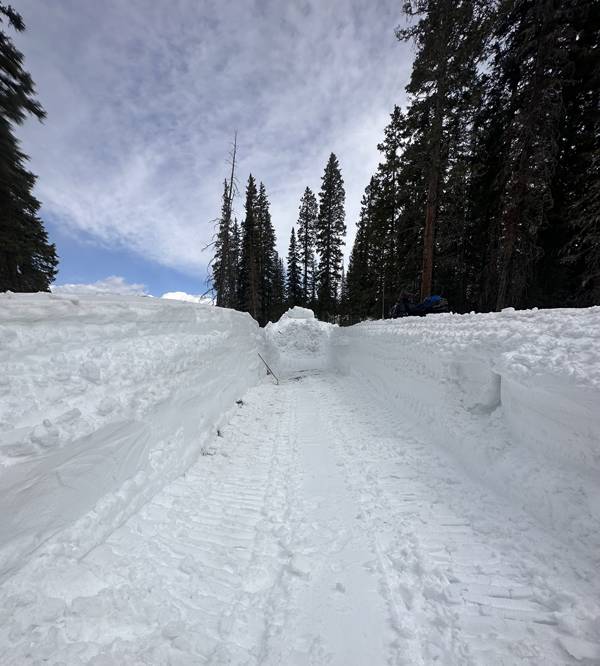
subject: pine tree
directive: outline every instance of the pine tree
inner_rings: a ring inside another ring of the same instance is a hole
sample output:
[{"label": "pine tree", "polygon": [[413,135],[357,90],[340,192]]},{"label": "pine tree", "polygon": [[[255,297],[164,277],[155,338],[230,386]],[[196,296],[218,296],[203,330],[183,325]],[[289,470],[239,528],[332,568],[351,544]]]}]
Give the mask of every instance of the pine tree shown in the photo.
[{"label": "pine tree", "polygon": [[500,4],[495,35],[496,56],[493,65],[491,99],[494,116],[501,125],[496,151],[500,156],[494,187],[498,195],[489,235],[490,239],[486,276],[486,305],[498,311],[508,305],[520,307],[526,304],[527,292],[533,281],[536,266],[543,254],[539,240],[553,202],[551,184],[556,168],[559,146],[558,139],[564,112],[563,91],[569,76],[568,47],[572,40],[572,3],[567,0],[506,0]]},{"label": "pine tree", "polygon": [[230,155],[231,173],[229,180],[224,180],[224,190],[222,198],[222,206],[218,232],[214,245],[214,256],[211,262],[211,274],[208,279],[208,284],[215,293],[216,305],[222,307],[235,308],[237,304],[238,258],[237,253],[240,249],[235,247],[235,241],[233,237],[232,214],[234,197],[237,193],[235,173],[237,144],[237,133],[236,133]]},{"label": "pine tree", "polygon": [[577,1],[573,17],[573,37],[569,54],[572,73],[565,86],[563,96],[565,107],[557,168],[552,187],[554,206],[549,216],[549,225],[543,239],[545,290],[560,288],[553,304],[563,305],[567,303],[580,306],[600,305],[600,4],[585,0]]},{"label": "pine tree", "polygon": [[260,316],[258,320],[261,326],[265,326],[269,321],[278,319],[276,313],[279,309],[278,301],[279,297],[275,290],[276,273],[278,269],[278,256],[276,250],[276,237],[270,214],[270,206],[264,185],[261,181],[256,206],[256,218],[259,247],[258,260],[258,269],[261,300]]},{"label": "pine tree", "polygon": [[[28,157],[19,150],[19,143],[14,134],[14,126],[24,123],[28,113],[42,120],[46,113],[34,98],[35,92],[31,76],[23,70],[23,55],[4,31],[0,31],[0,291],[28,292],[47,291],[54,280],[58,263],[55,246],[48,243],[48,237],[41,220],[37,215],[41,204],[32,194],[36,177],[24,167]],[[0,24],[5,18],[10,26],[20,33],[26,28],[21,17],[10,7],[0,3]]]},{"label": "pine tree", "polygon": [[303,293],[302,278],[300,266],[300,259],[296,241],[296,237],[294,227],[292,228],[287,259],[287,273],[286,294],[289,307],[293,307],[301,304],[303,300]]},{"label": "pine tree", "polygon": [[453,161],[452,149],[473,107],[473,95],[478,89],[478,66],[485,56],[485,41],[489,31],[489,16],[490,3],[485,0],[407,0],[402,9],[408,17],[421,16],[416,26],[396,29],[397,38],[402,41],[413,41],[417,51],[409,84],[406,89],[410,96],[408,120],[420,145],[420,153],[424,158],[422,165],[426,172],[427,188],[421,292],[421,298],[430,297],[433,284],[434,256],[437,220],[443,195],[448,166]]},{"label": "pine tree", "polygon": [[345,194],[344,185],[339,166],[336,156],[332,152],[326,166],[319,195],[319,211],[316,226],[316,252],[319,258],[317,281],[317,292],[319,317],[325,320],[333,320],[337,313],[337,304],[339,284],[341,278],[343,238],[346,232],[344,207],[345,201]]},{"label": "pine tree", "polygon": [[271,308],[271,321],[278,321],[283,314],[287,310],[286,289],[286,275],[283,261],[276,252],[275,268],[272,288],[273,292],[273,302]]},{"label": "pine tree", "polygon": [[246,199],[245,206],[246,216],[242,223],[242,231],[238,293],[239,295],[238,309],[250,313],[253,318],[258,321],[261,314],[261,300],[259,264],[260,248],[260,237],[257,218],[257,206],[258,194],[255,180],[250,173],[246,190]]},{"label": "pine tree", "polygon": [[314,263],[315,229],[318,213],[318,205],[314,192],[307,186],[301,201],[298,222],[298,230],[297,237],[299,256],[301,271],[302,307],[314,306],[313,282],[314,278],[313,267]]}]

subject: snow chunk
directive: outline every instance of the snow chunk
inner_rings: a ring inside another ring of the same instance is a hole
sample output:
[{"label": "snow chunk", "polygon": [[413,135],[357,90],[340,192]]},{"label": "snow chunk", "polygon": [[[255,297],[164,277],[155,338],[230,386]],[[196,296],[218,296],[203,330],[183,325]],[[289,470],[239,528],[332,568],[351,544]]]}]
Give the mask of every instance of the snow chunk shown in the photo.
[{"label": "snow chunk", "polygon": [[577,637],[570,637],[564,636],[558,638],[558,642],[565,651],[571,656],[580,661],[584,660],[596,662],[596,660],[600,659],[600,648],[597,643],[593,643]]}]

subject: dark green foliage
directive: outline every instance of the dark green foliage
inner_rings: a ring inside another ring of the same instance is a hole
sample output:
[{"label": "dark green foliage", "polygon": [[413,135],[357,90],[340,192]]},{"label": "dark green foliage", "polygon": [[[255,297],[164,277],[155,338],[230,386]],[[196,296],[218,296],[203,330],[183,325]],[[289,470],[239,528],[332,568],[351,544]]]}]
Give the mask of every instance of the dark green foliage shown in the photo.
[{"label": "dark green foliage", "polygon": [[274,297],[269,320],[274,322],[278,321],[287,309],[288,306],[286,296],[286,275],[283,260],[277,256],[273,281],[273,293]]},{"label": "dark green foliage", "polygon": [[287,272],[286,293],[287,301],[290,307],[301,305],[303,300],[302,277],[300,265],[300,259],[296,239],[295,229],[292,227],[289,247],[287,259]]},{"label": "dark green foliage", "polygon": [[425,0],[405,3],[404,12],[421,18],[415,26],[397,32],[400,39],[414,39],[417,54],[409,87],[409,104],[405,114],[396,107],[381,146],[382,162],[366,190],[347,276],[347,321],[380,316],[388,310],[386,294],[423,291],[426,268],[417,257],[424,245],[431,247],[432,291],[446,296],[455,312],[496,310],[505,307],[546,307],[600,304],[600,5],[589,0],[505,0],[501,2]]},{"label": "dark green foliage", "polygon": [[224,190],[222,198],[222,206],[217,235],[214,245],[214,256],[210,266],[212,270],[207,281],[211,289],[215,294],[216,305],[221,307],[236,308],[238,301],[238,283],[240,243],[239,238],[239,229],[235,228],[232,222],[233,201],[237,193],[235,171],[236,167],[237,133],[235,133],[232,150],[230,154],[231,172],[229,180],[224,180]]},{"label": "dark green foliage", "polygon": [[261,294],[261,281],[259,269],[259,264],[261,252],[260,243],[260,236],[257,218],[257,210],[258,194],[255,181],[252,175],[250,174],[246,190],[246,199],[245,206],[246,216],[241,226],[242,232],[238,292],[238,309],[250,313],[252,317],[258,321],[262,311]]},{"label": "dark green foliage", "polygon": [[261,303],[260,314],[258,320],[262,327],[270,321],[278,321],[282,308],[285,302],[285,282],[281,272],[282,267],[276,248],[276,237],[270,214],[270,206],[264,186],[261,182],[256,207],[256,214],[259,243],[258,266]]},{"label": "dark green foliage", "polygon": [[239,228],[237,232],[231,220],[231,188],[229,182],[225,181],[221,216],[219,220],[219,228],[214,245],[214,255],[211,265],[211,275],[208,281],[210,286],[215,293],[215,300],[217,307],[236,308],[238,301],[237,293],[239,262]]},{"label": "dark green foliage", "polygon": [[[564,89],[565,114],[561,131],[560,151],[553,185],[554,207],[550,214],[549,234],[543,246],[549,258],[539,276],[547,287],[551,286],[572,305],[585,306],[600,304],[600,5],[596,2],[578,2],[573,14],[573,25],[576,36],[570,48],[572,75]],[[547,249],[554,240],[551,252]]]},{"label": "dark green foliage", "polygon": [[[19,143],[14,134],[14,125],[23,123],[29,113],[42,120],[46,114],[34,98],[35,92],[33,82],[29,74],[22,69],[23,57],[5,32],[0,30],[0,291],[30,292],[47,291],[57,272],[58,260],[54,245],[48,243],[48,236],[37,213],[41,203],[31,194],[37,178],[23,166],[28,158],[19,150]],[[21,18],[11,7],[0,4],[0,24],[5,18],[16,31],[23,31],[25,27]]]},{"label": "dark green foliage", "polygon": [[311,189],[307,187],[301,200],[298,222],[298,231],[297,236],[299,257],[301,269],[302,301],[302,307],[314,307],[315,295],[315,272],[314,268],[315,258],[315,230],[318,214],[318,206],[316,198]]},{"label": "dark green foliage", "polygon": [[317,277],[317,312],[320,319],[327,321],[333,321],[338,313],[338,292],[340,284],[342,265],[342,252],[343,238],[346,232],[344,207],[345,201],[345,193],[343,181],[336,156],[332,152],[326,166],[319,195],[319,211],[316,225],[315,246],[319,261]]},{"label": "dark green foliage", "polygon": [[410,17],[419,17],[419,21],[411,27],[396,30],[397,39],[404,41],[413,40],[416,50],[411,79],[406,89],[410,97],[406,120],[408,132],[405,137],[413,148],[411,158],[415,167],[424,171],[427,184],[426,204],[424,212],[423,263],[421,279],[421,298],[429,296],[433,287],[436,228],[440,223],[447,222],[444,234],[456,232],[456,220],[449,221],[451,210],[449,193],[453,186],[465,187],[461,180],[468,176],[468,170],[463,163],[465,156],[464,143],[469,144],[469,135],[473,112],[479,92],[479,65],[483,59],[485,40],[489,30],[489,2],[482,0],[418,0],[404,3],[403,12]]},{"label": "dark green foliage", "polygon": [[282,262],[275,248],[276,238],[270,215],[269,204],[264,185],[261,183],[257,191],[255,179],[250,175],[246,191],[246,216],[242,224],[242,234],[239,264],[238,297],[238,309],[247,312],[263,326],[270,321],[277,321],[285,309],[285,276]]},{"label": "dark green foliage", "polygon": [[496,210],[490,220],[489,258],[483,304],[485,308],[500,310],[507,305],[522,307],[527,304],[528,290],[532,283],[536,265],[545,253],[539,242],[540,233],[548,223],[548,212],[553,204],[551,184],[555,171],[559,149],[559,134],[564,112],[563,92],[569,75],[569,50],[574,38],[572,3],[564,0],[506,0],[500,4],[494,35],[494,56],[491,84],[487,103],[493,106],[494,117],[502,124],[495,150],[501,156],[493,189],[497,193]]}]

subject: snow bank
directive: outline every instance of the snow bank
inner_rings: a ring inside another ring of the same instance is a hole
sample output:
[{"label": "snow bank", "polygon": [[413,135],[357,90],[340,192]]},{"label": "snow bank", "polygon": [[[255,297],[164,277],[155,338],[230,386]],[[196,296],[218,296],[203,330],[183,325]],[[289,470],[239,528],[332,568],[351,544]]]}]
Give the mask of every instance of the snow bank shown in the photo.
[{"label": "snow bank", "polygon": [[205,305],[140,297],[51,294],[18,295],[0,294],[0,580],[41,544],[54,535],[52,548],[65,554],[81,555],[103,539],[164,485],[187,469],[208,443],[234,403],[263,371],[256,353],[263,340],[257,325],[248,315]]},{"label": "snow bank", "polygon": [[268,345],[268,353],[269,363],[275,372],[285,373],[311,370],[328,369],[330,364],[329,345],[331,331],[334,327],[330,324],[318,321],[315,317],[312,310],[296,306],[285,313],[278,322],[274,324],[270,322],[264,329],[265,338]]},{"label": "snow bank", "polygon": [[519,501],[542,522],[559,532],[568,542],[595,548],[600,554],[600,306],[583,310],[515,311],[510,309],[498,314],[444,315],[365,323],[331,332],[334,367],[367,384],[386,404],[424,426],[444,446],[460,457],[472,473],[500,492]]}]

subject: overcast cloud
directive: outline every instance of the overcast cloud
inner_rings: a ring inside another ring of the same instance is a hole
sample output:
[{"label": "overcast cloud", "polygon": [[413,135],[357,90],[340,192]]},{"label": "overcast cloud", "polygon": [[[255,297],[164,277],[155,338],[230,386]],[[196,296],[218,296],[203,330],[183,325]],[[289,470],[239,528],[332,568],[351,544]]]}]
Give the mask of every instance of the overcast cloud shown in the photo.
[{"label": "overcast cloud", "polygon": [[249,172],[266,185],[281,253],[286,256],[291,227],[296,221],[300,197],[308,184],[316,193],[329,153],[337,153],[346,186],[349,241],[353,239],[362,194],[379,160],[376,148],[395,102],[402,105],[412,57],[410,49],[395,40],[393,29],[400,21],[400,0],[331,0],[319,2],[176,0],[55,0],[15,0],[15,8],[23,14],[28,30],[16,39],[37,85],[38,98],[49,114],[43,126],[32,120],[18,131],[39,180],[37,190],[46,217],[74,238],[81,234],[104,248],[129,249],[159,263],[195,275],[203,274],[210,255],[199,250],[210,241],[213,230],[210,221],[219,215],[222,183],[228,172],[226,158],[235,129],[238,133],[239,183],[241,196],[236,201],[237,216],[243,218],[243,194]]}]

